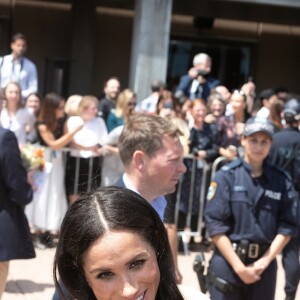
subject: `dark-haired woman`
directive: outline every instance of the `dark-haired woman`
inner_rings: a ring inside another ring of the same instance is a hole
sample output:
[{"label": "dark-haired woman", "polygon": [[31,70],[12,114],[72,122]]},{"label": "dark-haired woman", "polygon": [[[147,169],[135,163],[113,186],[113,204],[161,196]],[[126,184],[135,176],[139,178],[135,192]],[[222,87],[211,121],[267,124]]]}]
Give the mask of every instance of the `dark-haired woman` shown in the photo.
[{"label": "dark-haired woman", "polygon": [[[176,284],[172,255],[166,231],[163,224],[158,215],[148,202],[136,193],[126,189],[114,187],[103,187],[93,194],[87,195],[80,199],[70,206],[62,224],[60,238],[56,252],[54,267],[54,278],[57,288],[61,291],[57,278],[58,274],[65,288],[75,299],[82,300],[146,299],[151,300],[162,300],[166,299],[179,300],[184,300]],[[203,295],[198,295],[198,299],[202,299]]]},{"label": "dark-haired woman", "polygon": [[[40,180],[35,193],[35,199],[32,204],[27,207],[26,212],[31,223],[37,230],[45,232],[50,232],[54,233],[58,231],[67,208],[67,202],[65,193],[64,178],[64,166],[62,154],[59,149],[68,145],[71,141],[75,133],[79,131],[83,125],[83,121],[73,128],[73,130],[64,134],[64,106],[65,102],[62,97],[54,93],[49,93],[44,97],[37,123],[37,131],[39,143],[45,147],[44,156],[46,162],[45,166],[45,170]],[[52,234],[49,241],[44,241],[48,238],[47,234],[41,241],[51,245]]]}]

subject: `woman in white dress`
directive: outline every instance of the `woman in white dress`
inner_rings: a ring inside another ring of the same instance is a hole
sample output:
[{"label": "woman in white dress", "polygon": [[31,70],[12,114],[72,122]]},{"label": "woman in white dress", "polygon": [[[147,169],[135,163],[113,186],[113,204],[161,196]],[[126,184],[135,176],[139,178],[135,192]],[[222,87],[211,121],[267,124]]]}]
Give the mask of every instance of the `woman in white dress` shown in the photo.
[{"label": "woman in white dress", "polygon": [[[62,152],[59,150],[67,145],[72,141],[73,137],[83,126],[83,121],[77,123],[71,131],[64,133],[64,101],[62,97],[54,93],[49,93],[43,99],[40,112],[37,123],[37,132],[39,143],[45,147],[44,156],[46,162],[46,166],[44,171],[37,186],[33,202],[26,207],[26,214],[31,224],[38,232],[55,233],[59,230],[61,222],[67,209],[67,202],[65,193],[64,176],[64,165]],[[53,238],[53,234],[44,234],[41,241],[39,238],[38,241],[51,246]],[[38,238],[41,236],[37,235]]]},{"label": "woman in white dress", "polygon": [[66,189],[70,204],[71,203],[78,199],[80,194],[93,190],[100,187],[101,181],[102,157],[102,148],[107,136],[107,129],[103,119],[97,117],[98,109],[97,110],[98,102],[97,97],[91,96],[83,96],[78,106],[78,116],[71,116],[67,121],[67,131],[69,132],[84,121],[82,129],[75,134],[70,145],[73,150],[71,151],[67,161],[66,170]]},{"label": "woman in white dress", "polygon": [[4,97],[6,101],[6,104],[1,113],[1,126],[14,132],[17,138],[19,144],[24,144],[31,140],[35,134],[35,129],[34,125],[35,121],[35,117],[29,112],[27,108],[22,107],[22,102],[21,89],[18,83],[14,82],[9,82],[4,90]]}]

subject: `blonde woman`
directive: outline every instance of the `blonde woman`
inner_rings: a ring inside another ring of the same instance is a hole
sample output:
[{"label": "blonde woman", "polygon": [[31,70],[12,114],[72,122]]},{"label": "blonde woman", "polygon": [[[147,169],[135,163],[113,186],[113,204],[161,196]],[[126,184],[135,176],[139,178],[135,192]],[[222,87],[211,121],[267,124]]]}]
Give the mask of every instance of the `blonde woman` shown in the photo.
[{"label": "blonde woman", "polygon": [[[101,170],[102,160],[100,156],[102,153],[102,147],[107,136],[107,129],[103,119],[97,117],[98,109],[97,110],[98,101],[96,97],[87,95],[89,96],[83,96],[78,106],[78,116],[71,116],[67,121],[67,130],[71,132],[76,125],[83,121],[84,124],[81,130],[74,135],[71,144],[72,150],[68,159],[66,175],[66,185],[67,195],[69,195],[69,201],[72,202],[77,199],[79,194],[89,191],[90,189],[99,187],[101,183]],[[76,178],[76,164],[78,171]]]},{"label": "blonde woman", "polygon": [[115,128],[124,124],[125,120],[134,112],[137,102],[136,97],[136,95],[132,90],[128,89],[124,89],[119,95],[117,99],[116,108],[111,110],[108,117],[107,122],[108,133],[109,132],[111,131]]}]

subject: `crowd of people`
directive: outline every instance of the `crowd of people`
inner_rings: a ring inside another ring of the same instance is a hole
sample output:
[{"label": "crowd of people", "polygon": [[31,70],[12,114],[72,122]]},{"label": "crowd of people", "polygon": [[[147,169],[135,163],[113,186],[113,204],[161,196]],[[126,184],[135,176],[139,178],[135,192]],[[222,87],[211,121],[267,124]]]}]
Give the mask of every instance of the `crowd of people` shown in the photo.
[{"label": "crowd of people", "polygon": [[[300,177],[300,132],[300,98],[283,88],[269,88],[257,93],[255,83],[248,81],[231,92],[215,78],[211,77],[212,60],[208,54],[201,53],[194,56],[193,67],[180,80],[176,90],[169,90],[163,81],[152,80],[150,96],[142,100],[129,88],[122,89],[118,77],[111,77],[104,84],[102,98],[91,95],[72,95],[66,99],[56,93],[48,93],[42,97],[38,95],[37,72],[33,63],[24,56],[26,49],[26,40],[23,34],[15,34],[12,39],[11,47],[12,53],[0,59],[1,111],[1,128],[14,133],[16,138],[11,146],[29,144],[43,146],[44,167],[42,171],[28,170],[28,180],[34,190],[34,194],[10,196],[16,211],[28,204],[24,210],[30,225],[23,224],[37,248],[56,247],[61,223],[70,205],[74,211],[80,208],[72,205],[83,195],[97,190],[102,186],[118,185],[137,192],[152,205],[168,234],[174,266],[174,277],[169,282],[181,283],[181,274],[177,264],[177,230],[183,230],[187,225],[187,215],[191,213],[190,230],[197,231],[200,208],[199,201],[201,190],[209,191],[205,214],[208,231],[217,249],[212,259],[208,280],[212,299],[242,299],[246,294],[249,300],[264,294],[270,300],[274,297],[275,275],[274,257],[288,244],[284,251],[283,259],[286,270],[286,300],[294,300],[300,276],[297,230],[298,197]],[[64,251],[74,251],[66,245],[60,244],[55,261],[63,283],[57,283],[59,292],[67,288],[67,292],[80,299],[95,299],[79,295],[102,293],[93,288],[93,279],[78,292],[75,288],[84,284],[78,276],[78,283],[68,277],[72,272],[64,268]],[[223,167],[210,185],[201,186],[204,165],[210,166],[221,155],[230,164]],[[292,181],[283,172],[265,164],[273,141],[281,141],[292,131],[295,136],[293,142],[288,138],[278,151],[272,148],[269,160],[287,171]],[[240,242],[245,239],[256,247],[255,254],[242,260],[236,252],[242,246]],[[102,204],[94,201],[97,207],[104,237],[114,223],[110,220],[106,220],[108,212],[102,212]],[[18,256],[0,255],[2,265],[11,259],[34,257],[34,251],[30,247]],[[20,159],[14,158],[12,168],[19,168],[20,182],[28,191]],[[175,225],[174,210],[179,180],[181,181],[178,221]],[[154,293],[163,294],[166,288],[156,273]],[[153,244],[152,237],[146,237],[145,241],[151,245],[150,258],[153,250],[165,246]],[[1,170],[3,186],[9,185],[5,172]],[[219,278],[227,280],[228,286],[220,288]],[[181,299],[179,291],[175,287],[171,294],[178,295],[173,299]],[[265,280],[260,280],[263,273],[274,274]],[[251,291],[244,288],[245,284],[255,284]],[[242,268],[246,263],[255,265],[252,269]],[[19,156],[19,149],[14,149],[10,155]],[[91,268],[82,261],[79,269]],[[1,276],[5,282],[8,265]],[[98,240],[103,234],[95,234],[93,240]],[[191,248],[197,243],[192,239],[190,243]],[[116,229],[125,228],[119,222]],[[66,228],[65,234],[76,234],[76,230],[68,233]],[[269,285],[269,293],[265,292],[265,285]],[[0,212],[0,223],[5,221]],[[254,222],[263,223],[261,228]],[[257,206],[258,196],[262,198]],[[91,224],[88,219],[84,226]],[[111,190],[112,194],[120,192]]]}]

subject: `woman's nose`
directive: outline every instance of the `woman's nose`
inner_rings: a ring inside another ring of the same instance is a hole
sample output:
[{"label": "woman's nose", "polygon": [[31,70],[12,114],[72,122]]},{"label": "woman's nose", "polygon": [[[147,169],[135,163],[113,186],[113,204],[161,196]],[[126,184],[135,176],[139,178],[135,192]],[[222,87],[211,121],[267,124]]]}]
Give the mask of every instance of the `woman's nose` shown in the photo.
[{"label": "woman's nose", "polygon": [[132,279],[128,278],[124,278],[123,281],[122,291],[122,295],[123,297],[127,297],[131,299],[134,298],[138,291],[138,287],[137,285]]}]

